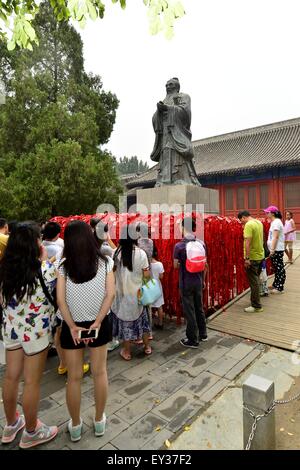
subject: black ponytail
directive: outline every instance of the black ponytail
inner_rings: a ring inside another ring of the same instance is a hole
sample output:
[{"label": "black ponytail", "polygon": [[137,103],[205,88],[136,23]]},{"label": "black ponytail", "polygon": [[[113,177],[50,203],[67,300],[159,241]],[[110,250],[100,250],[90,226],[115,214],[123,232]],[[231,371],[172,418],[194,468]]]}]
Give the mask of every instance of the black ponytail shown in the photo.
[{"label": "black ponytail", "polygon": [[275,218],[277,218],[281,220],[282,219],[282,215],[280,211],[275,211],[277,212],[273,212]]}]

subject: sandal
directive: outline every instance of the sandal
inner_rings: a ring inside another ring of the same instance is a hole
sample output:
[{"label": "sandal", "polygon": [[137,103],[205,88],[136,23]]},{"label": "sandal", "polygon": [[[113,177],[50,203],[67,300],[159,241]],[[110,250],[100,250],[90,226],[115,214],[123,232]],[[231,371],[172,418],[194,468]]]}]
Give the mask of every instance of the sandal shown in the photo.
[{"label": "sandal", "polygon": [[120,356],[125,360],[127,361],[131,360],[131,354],[126,352],[123,348],[120,352]]},{"label": "sandal", "polygon": [[144,348],[144,351],[145,355],[150,355],[152,354],[152,350],[151,346],[148,346]]},{"label": "sandal", "polygon": [[57,371],[59,375],[63,375],[67,373],[67,367],[63,367],[59,366]]},{"label": "sandal", "polygon": [[[59,366],[57,370],[57,371],[59,375],[63,375],[67,373],[67,367],[63,367]],[[84,363],[83,366],[83,372],[84,374],[88,372],[90,368],[90,367],[88,363]]]}]

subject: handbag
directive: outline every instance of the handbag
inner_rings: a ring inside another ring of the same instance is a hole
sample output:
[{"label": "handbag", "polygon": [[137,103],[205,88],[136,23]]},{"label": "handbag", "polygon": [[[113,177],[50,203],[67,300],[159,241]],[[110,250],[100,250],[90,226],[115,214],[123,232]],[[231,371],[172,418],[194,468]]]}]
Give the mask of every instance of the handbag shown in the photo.
[{"label": "handbag", "polygon": [[138,303],[144,306],[148,306],[152,304],[157,300],[158,300],[162,293],[161,290],[160,283],[155,279],[152,278],[146,281],[145,281],[141,288],[139,289],[138,294]]}]

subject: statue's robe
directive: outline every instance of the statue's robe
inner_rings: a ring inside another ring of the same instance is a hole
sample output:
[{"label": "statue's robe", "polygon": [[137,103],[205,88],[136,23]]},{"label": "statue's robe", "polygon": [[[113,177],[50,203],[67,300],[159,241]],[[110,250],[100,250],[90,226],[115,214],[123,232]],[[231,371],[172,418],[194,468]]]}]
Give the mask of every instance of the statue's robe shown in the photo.
[{"label": "statue's robe", "polygon": [[200,185],[195,171],[193,147],[191,141],[192,136],[190,131],[191,119],[191,101],[189,95],[181,93],[167,95],[163,103],[167,105],[167,111],[156,111],[153,117],[153,126],[156,136],[154,148],[150,158],[154,161],[159,162],[159,168],[156,186],[160,186],[166,184],[193,184]]}]

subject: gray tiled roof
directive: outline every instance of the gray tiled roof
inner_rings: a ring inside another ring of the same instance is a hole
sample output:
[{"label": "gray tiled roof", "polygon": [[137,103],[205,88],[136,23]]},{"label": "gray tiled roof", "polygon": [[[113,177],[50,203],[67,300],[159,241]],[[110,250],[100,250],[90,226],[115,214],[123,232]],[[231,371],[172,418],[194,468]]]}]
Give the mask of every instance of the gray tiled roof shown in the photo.
[{"label": "gray tiled roof", "polygon": [[[253,128],[222,135],[194,141],[195,165],[198,176],[207,176],[221,174],[231,174],[242,171],[267,168],[285,165],[300,165],[300,118],[297,118],[281,122]],[[134,185],[138,186],[144,183],[156,180],[157,172],[157,164],[153,167],[130,182],[130,186]]]}]

